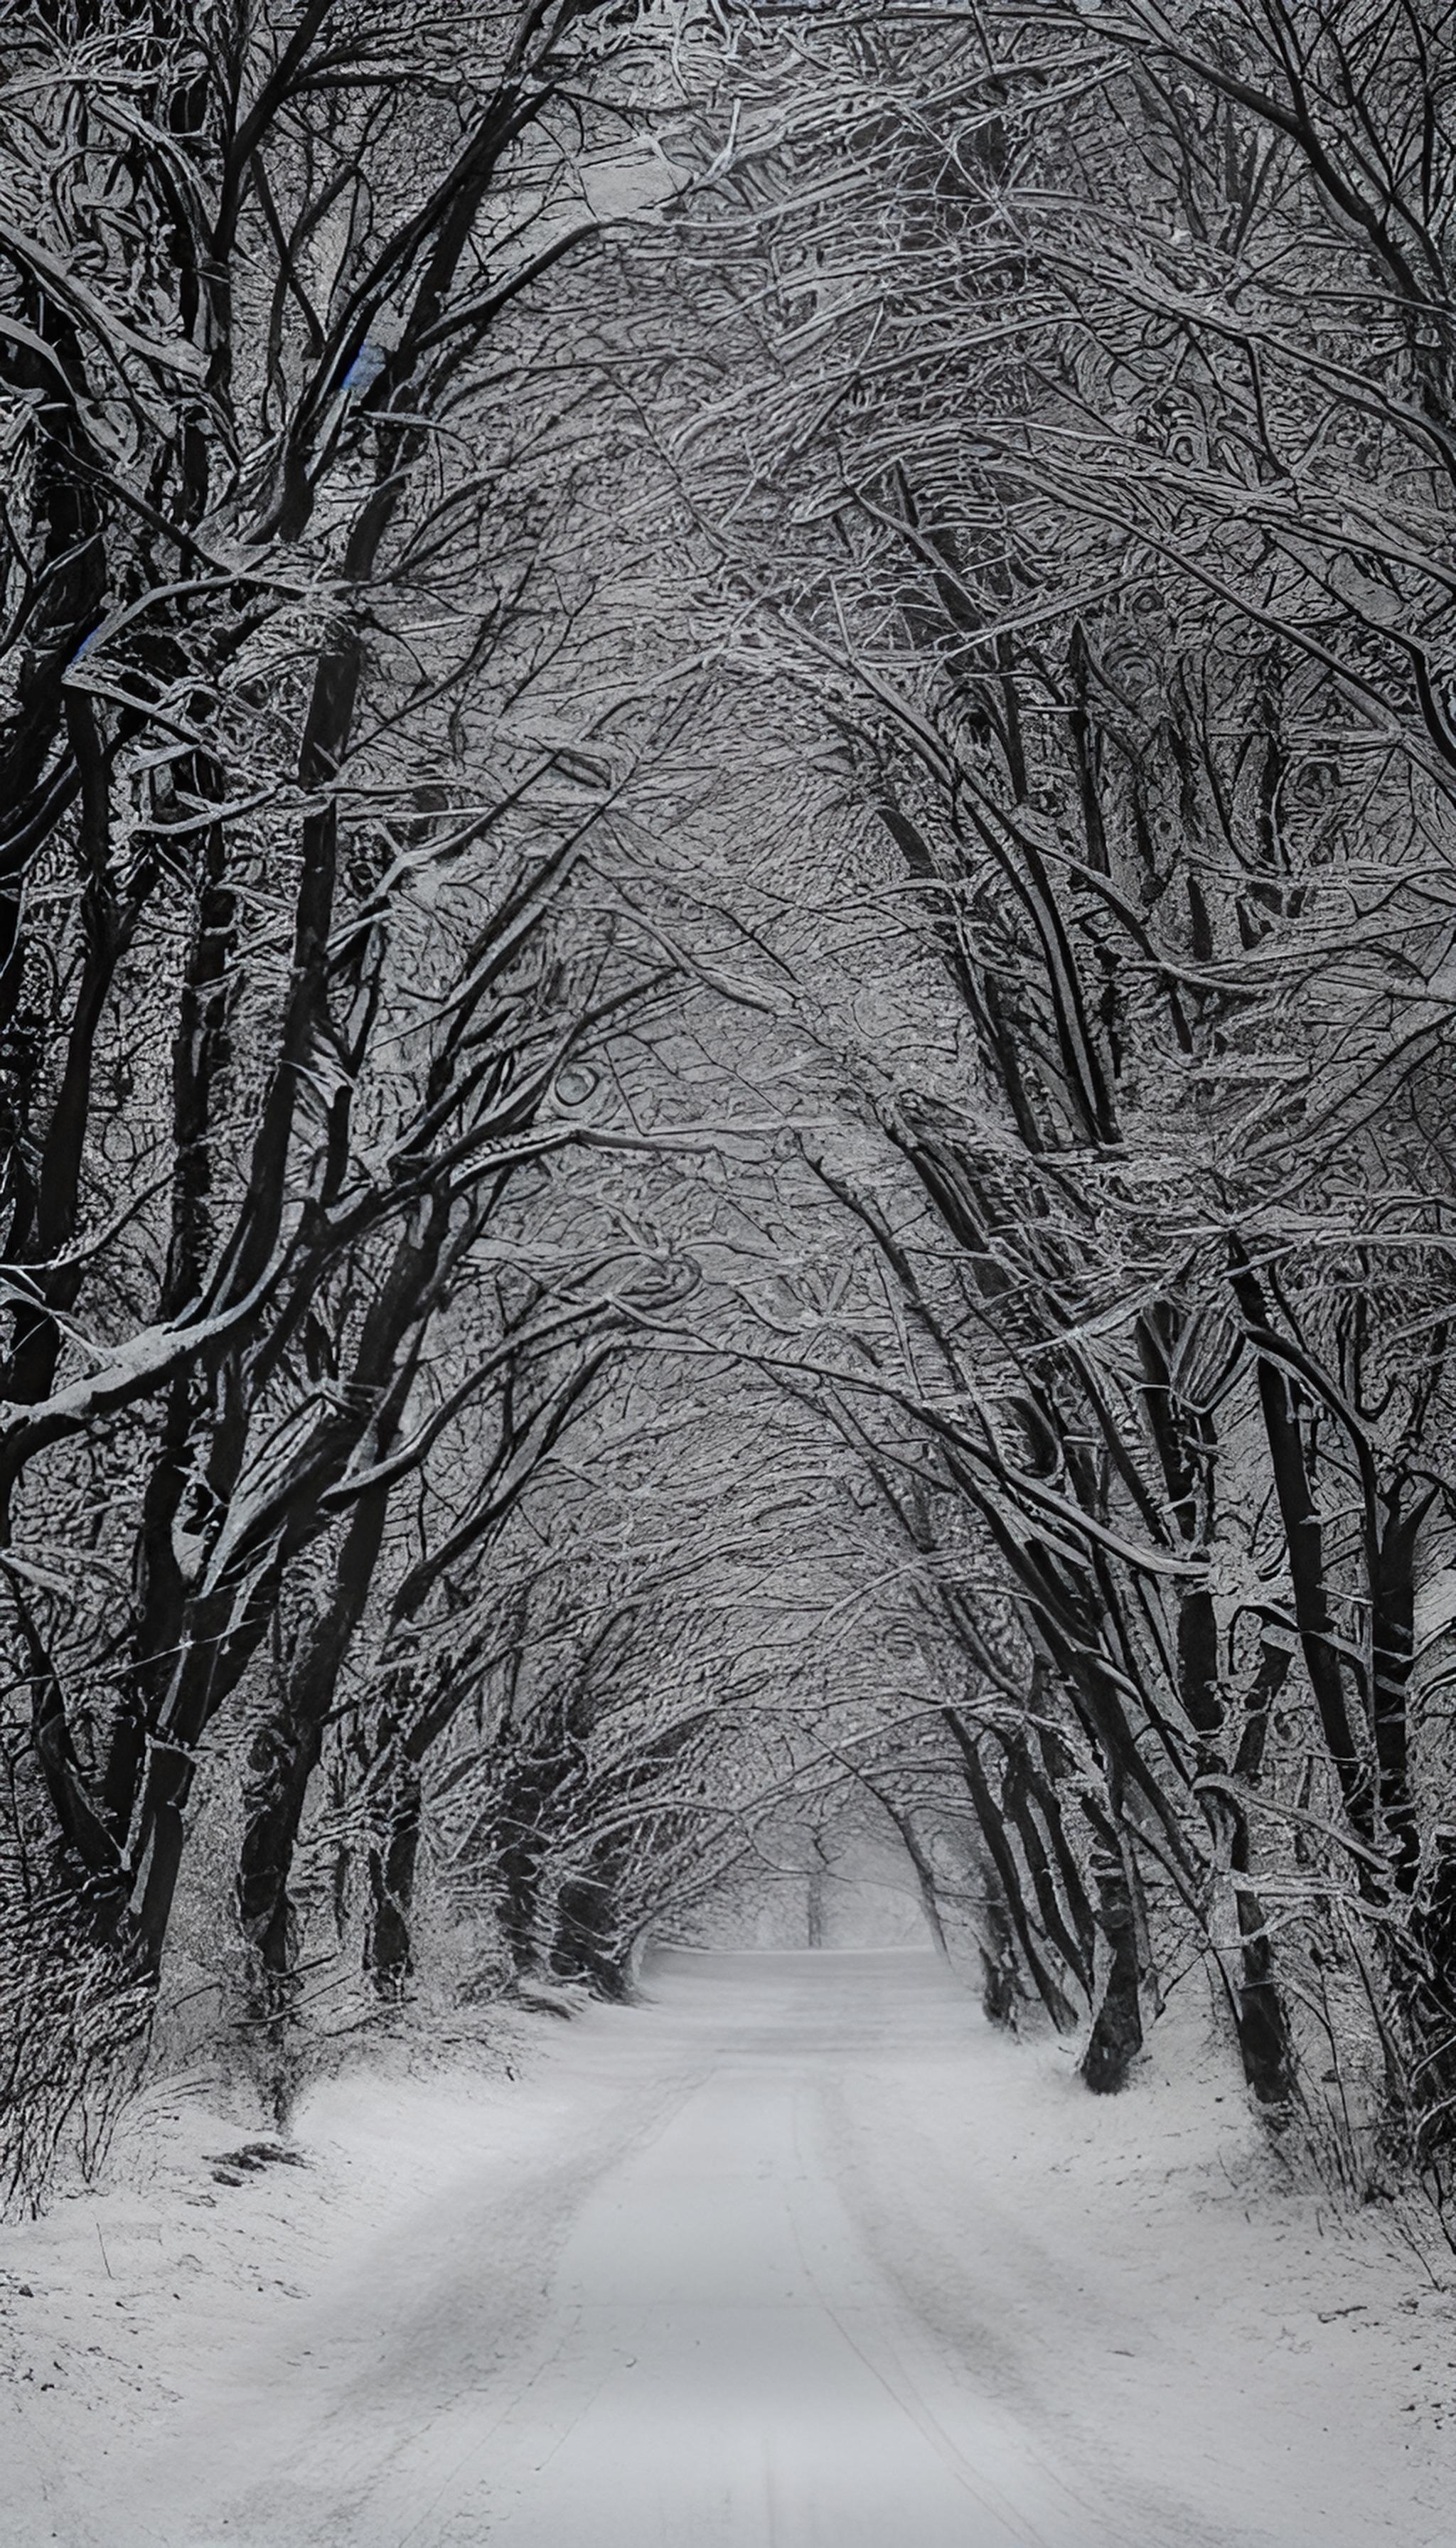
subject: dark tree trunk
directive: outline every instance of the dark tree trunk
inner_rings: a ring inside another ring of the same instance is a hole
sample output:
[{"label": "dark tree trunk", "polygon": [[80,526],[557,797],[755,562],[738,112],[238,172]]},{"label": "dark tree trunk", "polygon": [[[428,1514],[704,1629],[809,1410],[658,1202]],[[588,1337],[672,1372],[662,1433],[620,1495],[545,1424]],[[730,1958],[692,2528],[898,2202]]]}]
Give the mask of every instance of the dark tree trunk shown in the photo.
[{"label": "dark tree trunk", "polygon": [[973,1809],[1021,1954],[1038,1994],[1053,2026],[1061,2033],[1074,2033],[1079,2020],[1036,1934],[1023,1889],[1020,1869],[1011,1846],[1006,1818],[993,1797],[976,1739],[954,1708],[943,1711],[960,1751]]},{"label": "dark tree trunk", "polygon": [[1114,1823],[1100,1814],[1092,1817],[1094,1833],[1092,1868],[1106,1958],[1099,1999],[1080,2070],[1087,2087],[1097,2094],[1115,2093],[1123,2087],[1143,2041],[1140,2001],[1137,1914],[1131,1870]]},{"label": "dark tree trunk", "polygon": [[258,1727],[249,1746],[244,1800],[245,1823],[236,1883],[237,1919],[256,1965],[264,1998],[276,2011],[290,1994],[297,1957],[299,1928],[288,1884],[308,1785],[320,1754],[321,1728],[303,1728],[296,1720],[285,1728],[276,1715]]},{"label": "dark tree trunk", "polygon": [[370,1848],[367,1861],[369,1905],[364,1946],[364,1967],[378,1994],[385,1999],[401,1998],[414,1969],[410,1927],[420,1839],[421,1783],[417,1766],[401,1758],[392,1767],[382,1830]]},{"label": "dark tree trunk", "polygon": [[[244,1820],[236,1887],[238,1919],[263,1980],[265,1997],[286,1998],[296,1958],[298,1926],[289,1894],[294,1856],[311,1781],[318,1766],[345,1659],[366,1607],[383,1539],[390,1494],[386,1487],[360,1500],[339,1547],[331,1588],[321,1614],[277,1673],[272,1702],[254,1730],[244,1782]],[[379,1446],[388,1450],[396,1428],[389,1426]]]},{"label": "dark tree trunk", "polygon": [[609,1859],[602,1859],[587,1871],[567,1879],[558,1894],[555,1938],[550,1958],[552,1971],[561,1978],[586,1981],[609,2001],[622,2002],[631,1995],[626,1946],[619,1932],[613,1870]]},{"label": "dark tree trunk", "polygon": [[[1271,1329],[1262,1288],[1237,1243],[1232,1248],[1232,1287],[1257,1356],[1258,1389],[1272,1475],[1287,1548],[1294,1605],[1303,1656],[1328,1753],[1352,1828],[1368,1845],[1377,1839],[1370,1772],[1353,1730],[1340,1659],[1341,1642],[1331,1606],[1320,1517],[1311,1477],[1301,1418],[1305,1400],[1280,1351],[1281,1341]],[[1372,1892],[1372,1872],[1363,1859],[1356,1864],[1362,1890]]]},{"label": "dark tree trunk", "polygon": [[[1262,1902],[1244,1883],[1237,1883],[1235,1902],[1241,1942],[1241,1977],[1234,1994],[1235,2029],[1246,2084],[1260,2104],[1269,2109],[1286,2107],[1294,2088],[1294,2058],[1284,2001],[1275,1977],[1273,1950]],[[1236,1881],[1249,1873],[1249,1833],[1246,1815],[1235,1810],[1230,1838],[1230,1869]]]},{"label": "dark tree trunk", "polygon": [[563,1773],[561,1764],[543,1755],[517,1754],[504,1774],[492,1824],[491,1843],[495,1866],[497,1910],[505,1945],[518,1974],[538,1971],[543,1960],[540,1888],[543,1864],[549,1843],[548,1815],[551,1798]]},{"label": "dark tree trunk", "polygon": [[989,2023],[1006,2031],[1015,2032],[1023,1996],[1013,1925],[993,1867],[987,1862],[982,1870],[982,1906],[978,1942],[982,1978],[981,2006]]},{"label": "dark tree trunk", "polygon": [[1389,1492],[1373,1531],[1371,1656],[1374,1734],[1382,1819],[1396,1889],[1408,1895],[1414,1891],[1419,1871],[1419,1833],[1410,1774],[1409,1686],[1414,1648],[1414,1560],[1419,1528],[1435,1497],[1432,1489],[1408,1512],[1402,1510],[1402,1490],[1399,1483]]},{"label": "dark tree trunk", "polygon": [[[1017,1831],[1045,1933],[1056,1949],[1069,1973],[1075,1978],[1090,2007],[1093,1994],[1093,1951],[1070,1919],[1058,1895],[1046,1840],[1032,1803],[1032,1770],[1024,1737],[1006,1740],[1007,1766],[1003,1781],[1003,1803]],[[1054,1796],[1038,1796],[1038,1800],[1059,1825],[1060,1817]]]},{"label": "dark tree trunk", "polygon": [[814,1857],[808,1873],[806,1895],[806,1943],[811,1950],[821,1950],[825,1944],[826,1928],[826,1885],[831,1879],[831,1871],[816,1834],[812,1844]]}]

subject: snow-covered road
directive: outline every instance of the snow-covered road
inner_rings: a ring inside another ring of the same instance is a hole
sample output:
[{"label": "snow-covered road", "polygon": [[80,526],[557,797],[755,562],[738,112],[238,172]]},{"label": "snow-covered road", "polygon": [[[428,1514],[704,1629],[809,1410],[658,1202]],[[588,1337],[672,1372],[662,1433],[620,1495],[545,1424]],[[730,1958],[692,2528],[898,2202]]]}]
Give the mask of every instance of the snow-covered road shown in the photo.
[{"label": "snow-covered road", "polygon": [[285,2368],[266,2362],[139,2474],[130,2518],[178,2548],[1124,2548],[1128,2534],[1070,2489],[988,2384],[947,2357],[874,2260],[856,2216],[854,2180],[829,2132],[836,2084],[859,2057],[914,2063],[963,2015],[963,1999],[931,1956],[664,1956],[649,1978],[650,2007],[634,2017],[588,2016],[561,2048],[568,2073],[592,2054],[576,2110],[565,2112],[542,2082],[544,2177],[521,2152],[516,2189],[457,2187],[442,2217],[410,2220],[327,2296]]},{"label": "snow-covered road", "polygon": [[[305,2120],[336,2170],[331,2193],[285,2169],[177,2218],[233,2246],[238,2314],[188,2360],[145,2295],[185,2278],[185,2252],[128,2284],[125,2210],[106,2213],[107,2299],[160,2347],[175,2405],[69,2475],[57,2469],[15,2548],[1350,2548],[1445,2539],[1403,2486],[1407,2437],[1389,2399],[1345,2431],[1339,2402],[1368,2370],[1388,2379],[1395,2347],[1358,2359],[1360,2317],[1329,2301],[1363,2263],[1358,2310],[1397,2274],[1385,2250],[1323,2256],[1301,2212],[1261,2225],[1172,2181],[1250,2147],[1241,2111],[1141,2110],[1149,2162],[1134,2176],[1135,2103],[1098,2101],[987,2033],[965,1994],[929,1955],[666,1956],[649,1972],[646,2005],[552,2025],[526,2078],[451,2102],[448,2087],[400,2090],[397,2187],[350,2177],[349,2121],[384,2093],[367,2080],[334,2083]],[[300,2208],[321,2201],[354,2218],[308,2294],[274,2298]],[[1288,2322],[1260,2319],[1259,2275]],[[1427,2353],[1450,2335],[1405,2321]]]},{"label": "snow-covered road", "polygon": [[[711,1995],[725,2018],[717,2056],[670,2113],[628,2143],[580,2209],[556,2267],[540,2367],[500,2418],[461,2487],[448,2525],[436,2513],[420,2525],[420,2541],[489,2539],[507,2548],[1083,2548],[1103,2527],[1057,2486],[1016,2423],[950,2367],[869,2256],[824,2133],[823,2085],[867,2026],[880,2042],[917,2030],[941,1978],[933,1964],[781,1959],[773,1973],[720,1970]],[[676,2005],[700,2018],[701,1979]],[[676,2004],[671,1976],[658,1976],[665,2010]]]}]

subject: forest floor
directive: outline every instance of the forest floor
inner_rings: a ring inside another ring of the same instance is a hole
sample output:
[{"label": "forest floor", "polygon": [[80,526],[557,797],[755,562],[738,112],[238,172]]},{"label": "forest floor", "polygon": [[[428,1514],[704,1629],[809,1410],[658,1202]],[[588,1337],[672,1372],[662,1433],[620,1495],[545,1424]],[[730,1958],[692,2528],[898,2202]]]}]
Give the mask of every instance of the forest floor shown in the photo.
[{"label": "forest floor", "polygon": [[1117,2100],[1089,2099],[1058,2049],[1006,2043],[928,1955],[669,1956],[653,1964],[639,2008],[484,2019],[493,2066],[359,2071],[317,2087],[299,2117],[295,2164],[232,2158],[255,2136],[163,2082],[129,2117],[101,2187],[0,2235],[0,2536],[15,2548],[1451,2548],[1456,2517],[1456,2260],[1383,2206],[1351,2217],[1281,2175],[1203,2027],[1169,2020],[1138,2080]]}]

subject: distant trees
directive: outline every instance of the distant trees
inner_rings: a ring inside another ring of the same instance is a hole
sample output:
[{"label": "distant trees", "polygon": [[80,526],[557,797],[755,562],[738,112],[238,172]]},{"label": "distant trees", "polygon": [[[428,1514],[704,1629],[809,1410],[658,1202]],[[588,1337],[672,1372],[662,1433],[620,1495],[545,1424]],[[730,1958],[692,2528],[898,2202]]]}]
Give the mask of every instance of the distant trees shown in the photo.
[{"label": "distant trees", "polygon": [[[655,1920],[702,1897],[751,1849],[762,1825],[806,1793],[843,1788],[842,1752],[859,1753],[846,1710],[860,1709],[859,1746],[871,1755],[885,1709],[864,1700],[864,1664],[839,1655],[832,1621],[848,1600],[875,1601],[872,1554],[854,1509],[808,1464],[819,1447],[805,1422],[788,1420],[778,1395],[724,1358],[700,1401],[706,1346],[699,1336],[687,1380],[670,1343],[617,1362],[578,1439],[574,1473],[523,1515],[513,1538],[516,1589],[433,1772],[453,1898],[489,1910],[512,1975],[585,1981],[610,1997],[629,1989],[638,1946]],[[662,1299],[648,1322],[656,1334],[683,1306]]]}]

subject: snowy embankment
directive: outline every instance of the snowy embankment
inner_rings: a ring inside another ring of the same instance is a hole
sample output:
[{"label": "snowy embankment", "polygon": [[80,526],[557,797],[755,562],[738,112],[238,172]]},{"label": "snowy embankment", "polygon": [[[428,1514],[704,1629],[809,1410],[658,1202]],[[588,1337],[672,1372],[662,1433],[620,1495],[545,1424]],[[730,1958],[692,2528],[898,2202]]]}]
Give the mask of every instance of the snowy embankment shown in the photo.
[{"label": "snowy embankment", "polygon": [[[1016,2540],[1061,2548],[1445,2548],[1456,2473],[1456,2265],[1379,2211],[1352,2219],[1285,2184],[1200,2029],[1170,2026],[1134,2088],[1117,2100],[1089,2100],[1057,2051],[996,2040],[928,1957],[673,1957],[638,2010],[486,2018],[493,2048],[475,2068],[356,2075],[318,2087],[302,2111],[293,2165],[196,2098],[155,2087],[129,2118],[102,2188],[0,2234],[0,2441],[6,2548],[209,2548],[226,2539],[271,2548],[424,2548],[487,2536],[551,2548],[636,2543],[878,2541],[880,2548]],[[848,2511],[828,2502],[857,2435],[867,2457]],[[881,2466],[899,2511],[874,2512],[871,2473]]]}]

